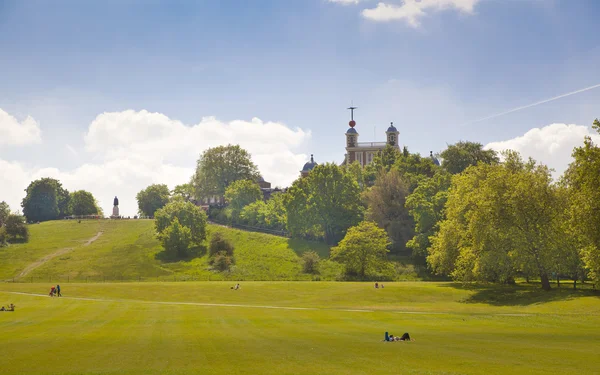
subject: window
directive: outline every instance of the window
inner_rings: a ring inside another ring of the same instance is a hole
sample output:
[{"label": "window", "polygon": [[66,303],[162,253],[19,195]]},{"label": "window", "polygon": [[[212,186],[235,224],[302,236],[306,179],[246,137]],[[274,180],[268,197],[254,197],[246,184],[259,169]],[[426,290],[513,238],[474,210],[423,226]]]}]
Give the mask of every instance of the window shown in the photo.
[{"label": "window", "polygon": [[366,156],[366,164],[370,164],[373,160],[373,154],[372,152],[368,152]]},{"label": "window", "polygon": [[357,153],[356,154],[356,160],[361,164],[359,165],[363,165],[363,153],[361,152]]}]

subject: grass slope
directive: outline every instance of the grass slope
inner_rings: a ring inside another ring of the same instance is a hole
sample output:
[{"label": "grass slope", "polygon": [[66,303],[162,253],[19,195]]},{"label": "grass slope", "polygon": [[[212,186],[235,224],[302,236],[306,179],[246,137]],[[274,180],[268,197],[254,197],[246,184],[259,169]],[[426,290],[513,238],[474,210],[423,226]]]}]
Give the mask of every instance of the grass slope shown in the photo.
[{"label": "grass slope", "polygon": [[[328,247],[321,243],[288,239],[260,233],[254,233],[216,226],[209,226],[210,233],[220,232],[232,241],[235,247],[236,266],[230,272],[220,273],[210,270],[207,253],[187,261],[165,261],[161,255],[162,248],[154,235],[153,220],[126,220],[120,221],[102,220],[98,221],[54,221],[30,226],[31,236],[30,242],[0,249],[0,280],[33,281],[61,281],[86,280],[93,281],[116,280],[179,280],[183,278],[201,280],[235,279],[240,280],[307,280],[313,277],[302,273],[299,256],[302,252],[313,249],[325,257],[328,253]],[[337,265],[325,261],[322,278],[333,278],[341,271]],[[46,257],[51,257],[20,279],[19,274],[29,265]],[[89,245],[83,246],[93,236],[102,231],[101,236]],[[60,252],[58,256],[51,256]]]},{"label": "grass slope", "polygon": [[[600,335],[600,297],[590,291],[554,290],[548,293],[531,287],[466,287],[451,283],[386,283],[386,289],[375,290],[370,283],[243,282],[241,291],[232,291],[228,282],[147,283],[63,284],[63,298],[17,294],[11,292],[46,293],[48,284],[0,284],[0,300],[17,304],[17,312],[0,313],[0,331],[6,339],[0,363],[3,372],[14,374],[281,374],[545,374],[558,371],[562,374],[594,374],[600,367],[597,346]],[[418,341],[407,343],[385,343],[380,341],[385,330],[397,335],[408,331]],[[303,311],[258,307],[198,305],[202,303],[307,308]],[[81,300],[72,297],[99,298],[103,300]]]}]

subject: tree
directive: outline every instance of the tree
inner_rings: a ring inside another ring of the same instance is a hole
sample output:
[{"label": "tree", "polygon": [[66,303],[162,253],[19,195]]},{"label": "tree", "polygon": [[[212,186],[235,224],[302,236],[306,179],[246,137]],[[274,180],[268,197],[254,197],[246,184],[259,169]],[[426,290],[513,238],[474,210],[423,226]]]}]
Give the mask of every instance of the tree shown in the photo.
[{"label": "tree", "polygon": [[0,202],[0,227],[2,227],[8,218],[11,212],[10,213],[10,208],[8,204],[4,201]]},{"label": "tree", "polygon": [[[368,164],[364,169],[364,178],[365,182],[368,186],[372,186],[381,170],[389,171],[399,159],[403,157],[402,153],[395,147],[393,147],[390,145],[386,145],[386,147],[382,150],[376,154],[371,163]],[[406,151],[407,155],[408,153],[407,149]]]},{"label": "tree", "polygon": [[293,235],[305,235],[317,230],[322,233],[327,243],[333,244],[340,240],[348,228],[356,224],[362,219],[363,209],[360,203],[360,188],[352,176],[343,172],[341,168],[331,163],[327,163],[315,167],[307,177],[296,180],[286,194],[285,204],[288,218],[288,226]]},{"label": "tree", "polygon": [[549,170],[546,166],[538,165],[531,159],[525,163],[516,152],[506,152],[506,162],[500,165],[479,164],[471,167],[453,179],[447,203],[446,220],[441,223],[440,230],[433,239],[428,260],[431,267],[438,273],[449,273],[453,278],[465,281],[480,280],[504,283],[513,282],[515,273],[521,269],[534,270],[541,280],[543,289],[550,290],[548,275],[556,266],[557,239],[564,234],[558,225],[559,198]]},{"label": "tree", "polygon": [[[574,159],[565,173],[564,180],[568,190],[570,213],[570,222],[572,230],[581,238],[581,254],[592,279],[596,285],[600,285],[600,188],[600,147],[593,142],[590,136],[586,136],[583,146],[575,148],[572,155]],[[591,126],[600,134],[600,122],[597,118]]]},{"label": "tree", "polygon": [[154,184],[149,186],[145,189],[140,191],[136,196],[138,204],[138,210],[141,215],[152,217],[154,216],[156,211],[164,207],[169,202],[170,194],[169,188],[164,184]]},{"label": "tree", "polygon": [[4,227],[5,231],[8,241],[16,241],[20,239],[26,242],[29,238],[29,233],[28,228],[25,221],[25,217],[18,215],[10,214],[7,219]]},{"label": "tree", "polygon": [[175,217],[168,227],[167,227],[160,233],[159,237],[167,254],[174,258],[180,258],[188,256],[188,250],[192,241],[192,234],[190,228],[181,225],[176,217]]},{"label": "tree", "polygon": [[319,273],[319,268],[320,258],[317,252],[310,250],[312,251],[307,251],[302,254],[302,258],[303,272],[311,274],[315,274]]},{"label": "tree", "polygon": [[427,251],[431,245],[430,238],[436,234],[439,229],[439,224],[445,217],[445,213],[444,209],[447,199],[451,181],[451,175],[447,172],[443,170],[438,170],[433,177],[421,181],[418,186],[406,199],[406,205],[415,223],[415,235],[406,245],[413,250],[413,255],[419,257],[426,257]]},{"label": "tree", "polygon": [[259,176],[258,168],[251,160],[250,154],[238,145],[229,145],[210,148],[202,153],[198,161],[196,171],[192,179],[197,198],[212,196],[224,196],[226,189],[234,182],[240,180],[249,180],[256,181]]},{"label": "tree", "polygon": [[70,214],[78,216],[83,215],[93,215],[98,214],[98,209],[96,200],[93,195],[89,192],[83,190],[79,190],[71,193],[69,203],[69,210]]},{"label": "tree", "polygon": [[387,232],[393,243],[395,248],[399,250],[405,250],[407,242],[411,239],[414,233],[414,223],[405,205],[406,198],[409,194],[407,185],[401,177],[397,170],[393,170],[386,172],[382,169],[379,173],[374,186],[367,191],[364,195],[368,208],[366,215],[366,219],[376,223]]},{"label": "tree", "polygon": [[210,256],[215,256],[219,253],[223,252],[229,256],[234,256],[234,247],[232,243],[227,239],[219,232],[215,232],[212,236],[210,242],[209,248],[209,252]]},{"label": "tree", "polygon": [[390,244],[386,232],[378,227],[374,222],[361,222],[360,224],[349,229],[344,237],[337,246],[331,249],[331,258],[345,265],[346,275],[355,275],[362,279],[366,276],[377,271],[387,265],[386,255],[388,252],[387,246]]},{"label": "tree", "polygon": [[206,215],[202,209],[189,202],[175,201],[169,203],[162,208],[157,210],[154,215],[155,219],[155,228],[159,236],[177,219],[178,223],[190,230],[190,239],[192,244],[199,245],[206,239],[206,231],[207,219]]},{"label": "tree", "polygon": [[172,196],[173,198],[177,197],[181,197],[184,201],[188,201],[192,199],[194,195],[194,187],[192,183],[190,182],[191,183],[187,183],[175,186],[175,187],[172,192]]},{"label": "tree", "polygon": [[459,174],[470,166],[476,165],[480,162],[487,164],[496,164],[500,161],[495,150],[484,150],[482,144],[474,142],[465,141],[461,141],[455,144],[449,146],[441,154],[442,160],[442,167],[452,174]]},{"label": "tree", "polygon": [[225,199],[229,206],[232,210],[232,214],[234,221],[238,221],[241,212],[244,207],[250,204],[262,199],[263,195],[261,190],[258,184],[251,180],[238,180],[230,184],[225,191]]},{"label": "tree", "polygon": [[58,180],[50,178],[43,178],[30,183],[26,190],[27,193],[22,202],[23,212],[28,221],[32,222],[41,221],[54,220],[68,215],[68,205],[70,196],[68,191],[64,189]]}]

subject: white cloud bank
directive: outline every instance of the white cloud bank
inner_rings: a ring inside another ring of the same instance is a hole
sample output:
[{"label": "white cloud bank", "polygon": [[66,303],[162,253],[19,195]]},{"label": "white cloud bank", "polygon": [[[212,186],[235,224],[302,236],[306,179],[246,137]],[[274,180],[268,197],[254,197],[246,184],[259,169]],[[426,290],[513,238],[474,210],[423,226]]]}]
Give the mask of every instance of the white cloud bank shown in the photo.
[{"label": "white cloud bank", "polygon": [[21,145],[41,143],[41,130],[37,121],[29,116],[21,122],[0,108],[0,145]]},{"label": "white cloud bank", "polygon": [[360,1],[364,1],[362,0],[328,0],[328,2],[341,4],[344,5],[358,4]]},{"label": "white cloud bank", "polygon": [[58,178],[69,191],[84,189],[92,192],[99,201],[106,214],[110,214],[113,196],[119,195],[121,214],[132,216],[138,211],[135,196],[138,191],[153,183],[165,183],[171,188],[178,184],[188,182],[195,169],[195,163],[202,151],[214,146],[228,144],[239,144],[249,151],[265,178],[275,186],[287,186],[299,176],[299,172],[308,157],[297,150],[311,137],[311,133],[298,128],[292,129],[281,123],[265,122],[257,118],[247,121],[222,122],[212,117],[203,118],[198,124],[189,126],[160,113],[128,110],[126,111],[99,114],[90,125],[84,137],[85,149],[95,162],[83,164],[74,170],[66,171],[56,168],[42,168],[24,165],[16,160],[11,162],[0,160],[0,200],[6,200],[13,210],[19,208],[25,189],[31,180],[43,177]]},{"label": "white cloud bank", "polygon": [[584,136],[591,136],[595,143],[600,144],[600,135],[595,132],[589,127],[580,125],[559,123],[555,123],[541,128],[534,128],[530,130],[523,135],[509,140],[489,143],[484,147],[487,149],[493,149],[500,152],[508,149],[517,151],[525,158],[531,157],[537,161],[547,165],[555,170],[554,176],[558,177],[565,171],[572,159],[571,155],[574,148],[583,145]]},{"label": "white cloud bank", "polygon": [[466,14],[473,14],[475,6],[480,0],[404,0],[401,5],[390,4],[383,2],[378,3],[375,8],[370,8],[362,10],[362,16],[367,19],[377,22],[404,21],[410,26],[415,28],[420,26],[422,18],[433,12],[453,9]]}]

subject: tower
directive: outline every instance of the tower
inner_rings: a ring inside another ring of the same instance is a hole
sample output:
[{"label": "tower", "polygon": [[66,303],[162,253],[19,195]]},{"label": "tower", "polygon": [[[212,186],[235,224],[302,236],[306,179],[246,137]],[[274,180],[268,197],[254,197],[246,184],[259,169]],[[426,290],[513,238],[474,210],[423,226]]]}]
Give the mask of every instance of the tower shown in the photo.
[{"label": "tower", "polygon": [[387,138],[387,144],[394,147],[399,148],[399,131],[394,127],[393,122],[391,122],[389,127],[386,132]]},{"label": "tower", "polygon": [[353,117],[354,110],[358,108],[352,106],[347,109],[351,110],[351,120],[349,123],[350,128],[346,132],[346,141],[347,159],[346,161],[348,165],[356,160],[355,150],[354,152],[349,149],[357,147],[359,134],[355,128],[356,124]]}]

